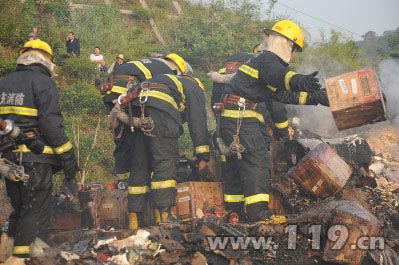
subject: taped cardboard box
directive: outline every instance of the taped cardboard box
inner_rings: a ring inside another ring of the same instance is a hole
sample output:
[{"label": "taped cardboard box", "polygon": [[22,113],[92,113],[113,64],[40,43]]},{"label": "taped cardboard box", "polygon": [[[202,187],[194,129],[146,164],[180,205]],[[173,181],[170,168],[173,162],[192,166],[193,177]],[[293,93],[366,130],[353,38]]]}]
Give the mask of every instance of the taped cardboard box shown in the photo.
[{"label": "taped cardboard box", "polygon": [[220,182],[193,182],[186,182],[177,184],[177,190],[176,203],[177,213],[178,217],[182,220],[190,220],[196,218],[196,212],[197,208],[204,210],[204,208],[222,208],[223,204],[222,187]]},{"label": "taped cardboard box", "polygon": [[325,83],[331,110],[337,127],[340,130],[361,126],[362,125],[386,120],[386,112],[381,89],[378,82],[378,78],[373,68],[366,68],[360,70],[347,73],[326,79]]}]

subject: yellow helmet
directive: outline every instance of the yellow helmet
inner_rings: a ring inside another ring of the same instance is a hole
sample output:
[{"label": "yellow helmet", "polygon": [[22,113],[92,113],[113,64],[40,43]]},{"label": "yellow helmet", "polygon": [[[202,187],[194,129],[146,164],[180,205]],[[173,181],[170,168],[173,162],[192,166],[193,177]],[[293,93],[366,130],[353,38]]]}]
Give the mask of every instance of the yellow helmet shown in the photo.
[{"label": "yellow helmet", "polygon": [[36,40],[27,41],[24,45],[24,47],[18,50],[18,54],[19,56],[26,52],[26,51],[34,49],[39,50],[43,52],[49,56],[52,61],[53,59],[53,53],[52,49],[49,44],[39,39],[34,39]]},{"label": "yellow helmet", "polygon": [[178,67],[180,71],[184,74],[185,74],[190,71],[192,72],[191,66],[180,56],[174,53],[169,53],[171,54],[166,55],[166,59],[167,58],[173,61]]},{"label": "yellow helmet", "polygon": [[304,43],[304,35],[300,27],[295,23],[289,20],[282,20],[273,25],[272,29],[266,29],[264,30],[265,34],[269,34],[271,32],[275,32],[285,37],[294,42],[295,45],[297,45],[298,51],[302,51],[302,50]]}]

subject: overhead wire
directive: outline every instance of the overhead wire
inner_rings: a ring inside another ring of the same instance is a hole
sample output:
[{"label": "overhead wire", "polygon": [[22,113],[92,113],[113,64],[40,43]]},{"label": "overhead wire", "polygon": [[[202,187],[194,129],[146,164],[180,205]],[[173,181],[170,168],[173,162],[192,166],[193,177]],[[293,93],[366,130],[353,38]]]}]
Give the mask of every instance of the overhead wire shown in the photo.
[{"label": "overhead wire", "polygon": [[[284,7],[295,11],[309,17],[331,26],[339,29],[350,33],[357,36],[361,37],[361,35],[357,33],[339,26],[336,25],[332,23],[322,19],[316,17],[312,15],[306,13],[295,8],[289,6],[278,1],[275,3],[277,4]],[[274,11],[273,13],[275,13]]]}]

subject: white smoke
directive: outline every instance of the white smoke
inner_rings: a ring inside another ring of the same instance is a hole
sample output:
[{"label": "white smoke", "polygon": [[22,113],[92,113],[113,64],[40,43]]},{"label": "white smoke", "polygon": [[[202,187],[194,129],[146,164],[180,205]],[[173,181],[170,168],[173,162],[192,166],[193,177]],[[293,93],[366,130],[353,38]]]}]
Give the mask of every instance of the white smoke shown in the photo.
[{"label": "white smoke", "polygon": [[[308,130],[323,137],[333,137],[339,135],[339,132],[335,124],[330,108],[321,105],[315,106],[303,106],[287,105],[287,109],[289,113],[290,117],[295,117],[299,119],[299,128]],[[303,74],[309,74],[317,70],[319,71],[318,77],[322,86],[325,87],[324,81],[327,76],[331,76],[342,73],[340,62],[326,56],[323,58],[317,57],[310,54],[302,61],[302,63],[296,67],[296,72]],[[293,119],[294,126],[297,119]]]},{"label": "white smoke", "polygon": [[380,86],[384,94],[385,94],[387,115],[388,119],[395,125],[399,125],[399,60],[390,59],[386,59],[379,64],[378,69],[378,75],[380,82]]},{"label": "white smoke", "polygon": [[[321,106],[322,105],[314,106],[301,106],[287,105],[287,109],[290,113],[290,117],[295,117],[299,119],[299,128],[308,130],[321,136],[326,138],[330,137],[337,136],[338,132],[336,125],[329,107]],[[294,126],[295,125],[296,119],[293,119]]]}]

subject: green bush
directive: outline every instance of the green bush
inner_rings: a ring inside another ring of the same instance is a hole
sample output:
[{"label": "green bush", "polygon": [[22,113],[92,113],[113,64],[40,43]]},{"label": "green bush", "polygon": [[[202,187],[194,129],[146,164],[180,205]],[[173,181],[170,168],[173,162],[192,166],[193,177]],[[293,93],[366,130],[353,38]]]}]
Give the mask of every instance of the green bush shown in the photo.
[{"label": "green bush", "polygon": [[92,85],[88,84],[84,82],[77,82],[72,85],[63,89],[61,92],[60,97],[61,109],[71,115],[75,115],[86,116],[89,114],[98,114],[102,115],[104,112],[104,107],[99,91]]},{"label": "green bush", "polygon": [[1,57],[0,60],[0,75],[4,75],[8,73],[14,72],[16,67],[16,56],[12,57]]},{"label": "green bush", "polygon": [[66,72],[73,77],[79,80],[84,81],[91,81],[96,77],[98,70],[96,69],[96,65],[92,63],[86,58],[82,57],[78,58],[72,57],[67,59],[63,62],[63,66]]},{"label": "green bush", "polygon": [[90,118],[80,115],[78,116],[66,115],[64,123],[66,128],[67,135],[74,146],[77,157],[80,170],[78,176],[78,181],[81,181],[81,177],[85,179],[85,183],[99,182],[103,184],[113,180],[111,179],[114,162],[112,155],[112,151],[114,147],[111,134],[105,127],[105,120],[103,115],[90,116]]}]

